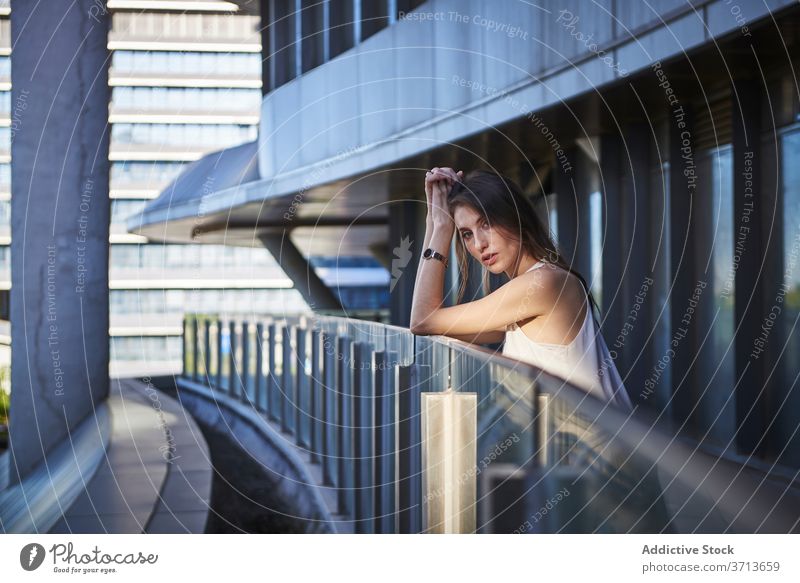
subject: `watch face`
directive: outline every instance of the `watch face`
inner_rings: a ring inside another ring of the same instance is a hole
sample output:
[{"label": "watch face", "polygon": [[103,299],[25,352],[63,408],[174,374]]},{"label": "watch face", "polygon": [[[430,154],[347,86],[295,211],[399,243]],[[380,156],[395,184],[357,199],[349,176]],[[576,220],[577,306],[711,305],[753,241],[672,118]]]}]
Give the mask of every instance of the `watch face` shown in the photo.
[{"label": "watch face", "polygon": [[425,250],[424,255],[425,258],[430,258],[432,255],[432,248],[431,250],[430,248]]}]

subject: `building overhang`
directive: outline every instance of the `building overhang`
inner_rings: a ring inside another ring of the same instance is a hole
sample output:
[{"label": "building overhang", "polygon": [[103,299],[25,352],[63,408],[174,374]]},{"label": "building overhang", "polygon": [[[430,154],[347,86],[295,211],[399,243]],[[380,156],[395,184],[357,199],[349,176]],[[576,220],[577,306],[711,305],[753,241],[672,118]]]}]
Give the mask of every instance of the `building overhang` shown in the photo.
[{"label": "building overhang", "polygon": [[[650,68],[656,60],[677,84],[691,88],[698,78],[725,80],[726,71],[719,63],[720,47],[740,51],[741,30],[719,1],[708,2],[716,9],[698,14],[691,6],[673,9],[660,20],[641,24],[638,41],[616,33],[610,17],[603,20],[606,49],[615,60],[627,63],[627,74],[616,73],[595,54],[575,46],[569,33],[560,42],[566,58],[534,66],[509,44],[490,35],[496,54],[507,54],[511,62],[503,69],[496,60],[481,61],[482,52],[454,51],[463,40],[463,29],[450,23],[437,24],[451,48],[421,47],[411,42],[435,25],[401,22],[378,33],[356,47],[267,94],[262,105],[258,142],[244,145],[247,156],[228,156],[220,152],[207,155],[205,164],[191,167],[184,173],[197,175],[183,186],[174,182],[142,214],[128,221],[128,229],[151,240],[261,246],[261,236],[285,231],[304,254],[374,254],[375,245],[387,245],[389,203],[407,199],[425,205],[422,183],[425,168],[442,164],[466,170],[488,166],[515,179],[527,194],[544,193],[547,176],[565,150],[576,147],[597,162],[593,135],[621,131],[617,112],[665,108],[664,94]],[[755,35],[769,17],[789,8],[787,0],[773,0],[764,6],[753,6],[747,20]],[[258,166],[257,172],[232,182],[212,178],[231,163],[235,176],[244,164]],[[656,43],[659,53],[643,49],[643,38],[654,42],[669,32],[676,43]],[[693,75],[683,70],[687,51],[691,51]],[[635,83],[639,100],[632,104],[626,89]],[[458,54],[453,76],[444,56]],[[767,51],[766,33],[758,33],[760,51]],[[531,29],[544,26],[528,13]],[[483,79],[489,64],[496,82]],[[417,65],[426,67],[423,75],[410,73]],[[213,188],[204,193],[202,186],[211,177]],[[409,61],[397,59],[399,50]],[[430,6],[448,5],[442,0]]]},{"label": "building overhang", "polygon": [[[352,177],[345,166],[333,162],[267,179],[258,176],[257,141],[211,153],[191,164],[140,213],[129,218],[126,225],[129,231],[152,240],[175,243],[200,243],[261,247],[261,236],[286,232],[305,255],[369,255],[376,244],[385,244],[389,212],[387,206],[376,199],[390,191],[388,173],[381,173]],[[314,183],[323,173],[330,179],[323,184]]]}]

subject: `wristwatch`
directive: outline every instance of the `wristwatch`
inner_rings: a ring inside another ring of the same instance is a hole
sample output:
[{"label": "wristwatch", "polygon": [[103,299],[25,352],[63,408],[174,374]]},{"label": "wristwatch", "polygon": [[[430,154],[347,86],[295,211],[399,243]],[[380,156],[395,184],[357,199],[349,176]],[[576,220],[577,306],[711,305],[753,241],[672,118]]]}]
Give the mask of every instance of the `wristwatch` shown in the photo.
[{"label": "wristwatch", "polygon": [[443,255],[430,248],[429,248],[424,251],[423,256],[424,259],[429,259],[433,258],[443,263],[446,269],[448,265],[448,259]]}]

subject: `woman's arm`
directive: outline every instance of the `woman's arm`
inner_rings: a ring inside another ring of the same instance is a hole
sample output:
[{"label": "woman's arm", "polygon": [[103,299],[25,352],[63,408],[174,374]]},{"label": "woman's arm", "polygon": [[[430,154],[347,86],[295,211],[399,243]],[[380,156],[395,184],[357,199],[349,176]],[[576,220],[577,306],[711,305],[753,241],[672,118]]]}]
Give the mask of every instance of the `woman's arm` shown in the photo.
[{"label": "woman's arm", "polygon": [[[421,335],[464,335],[493,334],[504,331],[508,324],[545,313],[555,302],[559,292],[550,274],[538,273],[546,270],[537,270],[520,275],[507,283],[494,292],[478,300],[455,306],[442,308],[445,266],[440,261],[421,259],[414,288],[410,324],[411,332]],[[426,226],[425,248],[429,247],[447,257],[454,232],[454,226],[446,205],[446,196],[450,178],[434,169],[426,179],[426,194],[428,198],[429,219]]]},{"label": "woman's arm", "polygon": [[[426,260],[421,257],[413,294],[410,322],[412,331],[415,327],[415,323],[424,321],[428,315],[441,308],[444,300],[443,293],[445,267],[443,263],[434,259]],[[453,233],[453,228],[442,228],[428,226],[426,230],[425,245],[424,249],[431,248],[447,258]]]},{"label": "woman's arm", "polygon": [[[441,169],[437,167],[426,173],[425,185],[427,212],[423,250],[430,248],[448,258],[454,230],[454,224],[447,208],[447,195],[455,179],[460,178],[450,169]],[[437,260],[426,260],[420,255],[413,295],[410,320],[413,328],[415,322],[425,318],[427,314],[441,307],[444,301],[443,293],[445,265]]]},{"label": "woman's arm", "polygon": [[485,332],[477,334],[446,334],[446,336],[452,338],[474,344],[496,344],[505,341],[505,331],[501,331],[497,331]]},{"label": "woman's arm", "polygon": [[[411,330],[416,335],[473,335],[504,331],[509,324],[544,314],[555,305],[562,287],[557,275],[535,273],[546,270],[536,270],[521,275],[508,282],[492,293],[478,300],[450,307],[435,307],[431,301],[425,299],[429,294],[435,298],[442,298],[442,277],[428,279],[423,275],[415,289],[412,311]],[[434,285],[438,285],[438,295],[435,290]]]}]

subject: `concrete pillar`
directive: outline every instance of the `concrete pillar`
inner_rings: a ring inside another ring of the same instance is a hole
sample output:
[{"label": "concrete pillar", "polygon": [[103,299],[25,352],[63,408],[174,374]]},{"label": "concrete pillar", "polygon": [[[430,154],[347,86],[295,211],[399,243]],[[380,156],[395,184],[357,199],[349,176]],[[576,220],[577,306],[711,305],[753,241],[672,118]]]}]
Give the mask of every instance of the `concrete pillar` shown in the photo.
[{"label": "concrete pillar", "polygon": [[12,67],[12,107],[20,111],[12,137],[12,189],[11,212],[12,245],[11,335],[13,343],[10,433],[12,481],[19,480],[31,472],[51,448],[67,439],[69,431],[94,410],[95,404],[108,396],[109,384],[108,246],[110,211],[109,193],[108,76],[109,53],[107,43],[109,17],[103,4],[90,0],[51,0],[45,9],[38,2],[12,1],[11,21]]},{"label": "concrete pillar", "polygon": [[[766,407],[764,359],[750,359],[754,339],[759,336],[765,314],[761,308],[764,288],[762,236],[760,226],[764,205],[760,196],[761,168],[761,81],[737,79],[732,83],[733,161],[734,230],[734,256],[739,258],[735,274],[735,321],[740,328],[735,337],[736,371],[736,426],[738,430],[736,441],[740,453],[750,455],[758,454],[766,445],[763,437],[767,429],[765,415]],[[728,395],[717,395],[715,400],[723,400]],[[800,420],[795,417],[795,428]]]},{"label": "concrete pillar", "polygon": [[259,0],[260,25],[260,32],[262,48],[262,95],[266,95],[273,90],[272,65],[272,28],[273,17],[271,12],[272,0]]},{"label": "concrete pillar", "polygon": [[597,169],[596,164],[581,148],[577,148],[574,154],[576,190],[578,194],[577,203],[577,230],[574,243],[575,247],[575,257],[573,268],[581,274],[590,285],[592,280],[592,266],[591,262],[592,248],[592,227],[590,205],[590,195],[595,189]]},{"label": "concrete pillar", "polygon": [[603,284],[602,308],[603,316],[603,333],[607,343],[611,348],[622,328],[624,317],[623,271],[624,267],[624,245],[619,223],[622,215],[621,170],[621,157],[623,149],[621,134],[605,134],[600,137],[601,190],[603,198],[603,219],[605,240],[602,255],[603,267],[602,272]]},{"label": "concrete pillar", "polygon": [[403,199],[390,202],[391,210],[389,214],[389,246],[392,251],[392,267],[390,271],[390,323],[398,326],[409,327],[414,286],[419,263],[423,250],[425,231],[426,204],[424,200]]},{"label": "concrete pillar", "polygon": [[272,254],[292,281],[305,300],[314,311],[321,310],[343,310],[342,306],[339,300],[334,294],[317,275],[313,267],[292,242],[287,231],[264,233],[259,236],[266,249]]},{"label": "concrete pillar", "polygon": [[652,366],[652,346],[650,314],[653,294],[642,292],[644,285],[653,278],[653,255],[654,246],[649,243],[649,232],[651,226],[650,173],[650,156],[652,133],[647,122],[635,122],[625,127],[625,141],[627,145],[627,153],[623,158],[623,204],[620,224],[623,234],[624,263],[623,284],[623,317],[630,326],[625,342],[625,367],[627,371],[626,387],[634,400],[643,394]]},{"label": "concrete pillar", "polygon": [[697,325],[687,326],[683,323],[688,301],[697,283],[695,278],[696,264],[696,236],[693,215],[696,211],[695,201],[697,178],[694,141],[695,126],[693,108],[687,103],[683,103],[680,117],[672,120],[669,125],[669,155],[670,257],[673,288],[670,298],[671,310],[671,338],[676,340],[671,364],[672,392],[671,416],[679,427],[689,423],[694,403],[693,389],[695,385],[693,365],[696,349],[700,340]]},{"label": "concrete pillar", "polygon": [[[576,245],[579,227],[578,199],[580,195],[576,181],[575,171],[571,168],[565,171],[558,164],[553,173],[553,188],[556,194],[558,239],[558,249],[565,262],[573,268],[578,269],[575,263],[576,255]],[[565,149],[568,160],[576,160],[578,148],[574,146]]]}]

